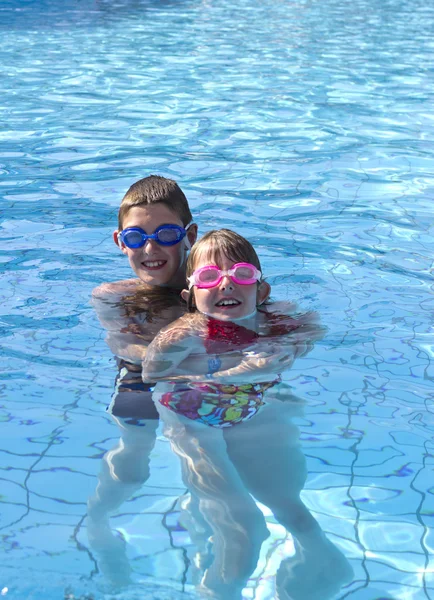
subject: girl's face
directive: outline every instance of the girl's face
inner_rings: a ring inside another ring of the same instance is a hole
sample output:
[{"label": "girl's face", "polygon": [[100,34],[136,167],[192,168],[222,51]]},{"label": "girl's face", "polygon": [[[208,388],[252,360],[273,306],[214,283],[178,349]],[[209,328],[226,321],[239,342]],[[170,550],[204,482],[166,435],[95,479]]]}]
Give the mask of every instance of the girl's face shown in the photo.
[{"label": "girl's face", "polygon": [[[201,289],[194,285],[194,297],[197,310],[210,316],[223,321],[231,321],[244,318],[255,312],[257,305],[262,303],[268,295],[269,291],[269,286],[264,282],[244,285],[235,283],[229,276],[224,276],[218,285],[211,288]],[[225,271],[230,269],[234,266],[234,261],[224,257],[218,260],[213,260],[205,253],[203,253],[196,258],[195,270],[208,265],[215,265]]]}]

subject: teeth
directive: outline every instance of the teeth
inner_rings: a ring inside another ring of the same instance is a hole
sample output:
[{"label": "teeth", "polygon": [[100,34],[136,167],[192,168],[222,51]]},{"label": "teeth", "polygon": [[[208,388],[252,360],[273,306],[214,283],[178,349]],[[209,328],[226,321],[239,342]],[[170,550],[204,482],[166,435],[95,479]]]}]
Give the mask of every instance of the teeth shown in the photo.
[{"label": "teeth", "polygon": [[149,261],[142,263],[147,267],[158,267],[163,265],[166,261]]},{"label": "teeth", "polygon": [[233,299],[228,299],[226,300],[222,300],[217,303],[217,306],[225,306],[236,305],[240,304],[239,302]]}]

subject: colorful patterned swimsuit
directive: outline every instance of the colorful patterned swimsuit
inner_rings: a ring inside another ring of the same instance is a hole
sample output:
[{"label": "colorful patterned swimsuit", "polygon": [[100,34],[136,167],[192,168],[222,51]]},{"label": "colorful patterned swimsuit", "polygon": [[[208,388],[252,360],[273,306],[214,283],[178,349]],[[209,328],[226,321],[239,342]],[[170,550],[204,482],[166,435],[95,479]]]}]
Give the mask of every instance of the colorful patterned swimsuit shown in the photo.
[{"label": "colorful patterned swimsuit", "polygon": [[241,385],[237,385],[210,383],[191,383],[187,386],[180,384],[175,385],[175,390],[164,394],[159,401],[162,405],[192,420],[201,422],[209,426],[221,428],[235,425],[253,417],[264,403],[262,399],[265,391],[278,382],[272,382]]},{"label": "colorful patterned swimsuit", "polygon": [[[279,380],[272,382],[247,384],[243,385],[223,384],[211,382],[174,384],[174,391],[163,394],[159,401],[164,406],[190,419],[217,428],[231,427],[253,417],[264,403],[263,398],[264,392],[276,384]],[[223,322],[210,318],[208,324],[208,330],[204,345],[208,354],[218,354],[242,349],[252,345],[259,337],[257,333],[230,322]],[[208,362],[214,361],[214,365],[218,366],[219,360],[217,356]]]}]

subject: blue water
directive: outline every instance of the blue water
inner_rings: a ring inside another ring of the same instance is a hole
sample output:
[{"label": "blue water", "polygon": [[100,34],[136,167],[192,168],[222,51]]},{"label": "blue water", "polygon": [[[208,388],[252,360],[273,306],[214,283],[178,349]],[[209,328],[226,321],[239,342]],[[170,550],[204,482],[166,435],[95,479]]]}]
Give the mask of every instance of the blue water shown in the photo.
[{"label": "blue water", "polygon": [[[354,570],[354,580],[335,597],[358,600],[434,598],[433,393],[433,196],[434,6],[422,0],[291,1],[249,0],[82,0],[3,0],[0,7],[0,105],[2,120],[0,153],[3,275],[1,290],[1,544],[0,594],[13,600],[195,598],[191,539],[178,522],[178,499],[184,492],[178,462],[161,430],[151,457],[151,477],[144,485],[129,489],[109,525],[126,539],[125,560],[133,571],[135,584],[128,589],[111,589],[87,536],[86,502],[94,493],[104,454],[116,446],[120,430],[105,411],[112,392],[116,367],[88,298],[97,284],[130,276],[129,266],[111,241],[120,199],[133,181],[154,172],[177,180],[187,195],[201,232],[216,227],[234,227],[254,243],[276,300],[296,300],[303,309],[317,310],[329,332],[321,344],[283,376],[295,395],[305,402],[302,416],[294,417],[309,472],[302,499],[329,539],[344,554]],[[263,506],[271,534],[242,597],[274,600],[273,581],[280,560],[294,552],[291,538]]]}]

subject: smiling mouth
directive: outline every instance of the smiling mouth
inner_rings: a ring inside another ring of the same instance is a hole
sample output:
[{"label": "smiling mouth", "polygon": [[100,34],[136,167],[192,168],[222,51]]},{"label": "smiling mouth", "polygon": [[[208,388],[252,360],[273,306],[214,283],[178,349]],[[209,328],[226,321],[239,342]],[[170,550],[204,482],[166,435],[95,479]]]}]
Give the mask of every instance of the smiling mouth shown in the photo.
[{"label": "smiling mouth", "polygon": [[231,298],[232,299],[223,299],[216,303],[215,306],[218,307],[228,309],[234,308],[242,304],[241,303],[241,302],[235,299]]},{"label": "smiling mouth", "polygon": [[163,260],[155,260],[153,261],[146,261],[142,262],[142,265],[145,269],[150,270],[156,270],[160,269],[165,265],[167,261]]}]

